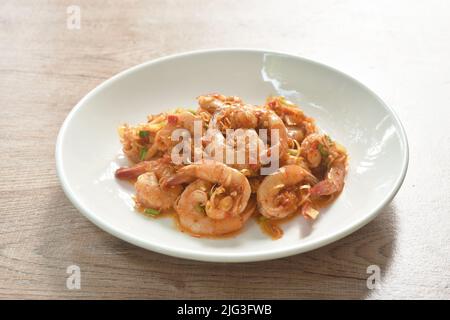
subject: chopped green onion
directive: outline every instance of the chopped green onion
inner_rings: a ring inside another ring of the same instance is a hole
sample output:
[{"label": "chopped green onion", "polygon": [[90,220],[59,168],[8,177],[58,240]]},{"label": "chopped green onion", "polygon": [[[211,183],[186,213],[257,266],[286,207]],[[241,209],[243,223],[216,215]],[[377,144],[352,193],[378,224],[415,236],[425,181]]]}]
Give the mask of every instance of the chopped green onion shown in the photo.
[{"label": "chopped green onion", "polygon": [[146,208],[144,211],[145,214],[151,215],[153,216],[161,214],[159,213],[161,212],[155,209],[150,208]]},{"label": "chopped green onion", "polygon": [[298,152],[298,151],[294,149],[290,149],[289,148],[288,153],[293,156],[297,156]]},{"label": "chopped green onion", "polygon": [[197,212],[201,213],[205,213],[205,206],[202,205],[197,203],[194,207]]},{"label": "chopped green onion", "polygon": [[149,131],[142,130],[138,132],[140,133],[139,134],[140,138],[144,138],[149,136]]},{"label": "chopped green onion", "polygon": [[318,149],[320,153],[323,158],[327,158],[329,154],[328,152],[322,144],[319,144],[318,147]]},{"label": "chopped green onion", "polygon": [[187,111],[195,115],[196,115],[197,112],[196,111],[191,109],[187,109]]},{"label": "chopped green onion", "polygon": [[140,160],[145,160],[148,150],[147,147],[143,147],[140,151],[140,152],[139,156]]}]

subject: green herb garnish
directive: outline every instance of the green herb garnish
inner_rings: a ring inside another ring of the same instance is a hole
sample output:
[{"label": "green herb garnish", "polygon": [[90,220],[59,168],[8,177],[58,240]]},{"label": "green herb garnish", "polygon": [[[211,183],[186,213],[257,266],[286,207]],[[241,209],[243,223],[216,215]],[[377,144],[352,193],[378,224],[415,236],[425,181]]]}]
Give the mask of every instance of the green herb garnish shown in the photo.
[{"label": "green herb garnish", "polygon": [[186,110],[194,115],[198,114],[197,113],[196,111],[191,109],[188,109]]},{"label": "green herb garnish", "polygon": [[329,154],[325,147],[321,144],[319,144],[318,147],[318,149],[320,153],[323,158],[327,158]]},{"label": "green herb garnish", "polygon": [[155,209],[150,208],[146,208],[144,211],[145,214],[151,215],[153,216],[161,214],[159,213],[161,212]]},{"label": "green herb garnish", "polygon": [[140,160],[145,160],[148,150],[148,148],[147,147],[143,147],[140,151],[140,152],[139,156]]},{"label": "green herb garnish", "polygon": [[194,207],[197,212],[201,213],[205,213],[205,206],[197,203]]},{"label": "green herb garnish", "polygon": [[140,138],[145,138],[149,136],[149,131],[141,130],[140,132],[139,130],[139,134]]}]

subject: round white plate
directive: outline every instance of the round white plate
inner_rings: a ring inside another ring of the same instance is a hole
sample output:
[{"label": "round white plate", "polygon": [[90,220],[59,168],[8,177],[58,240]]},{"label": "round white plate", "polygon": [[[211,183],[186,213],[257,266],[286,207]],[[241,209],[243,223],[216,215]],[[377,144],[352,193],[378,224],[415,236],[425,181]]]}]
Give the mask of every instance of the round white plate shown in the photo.
[{"label": "round white plate", "polygon": [[[144,248],[168,255],[204,261],[235,262],[266,260],[288,256],[317,248],[344,237],[372,220],[396,194],[406,174],[408,161],[408,147],[405,132],[396,114],[372,92],[356,80],[330,67],[295,56],[269,51],[231,49],[193,52],[162,58],[133,67],[111,78],[87,94],[71,111],[61,128],[56,145],[57,172],[66,195],[85,216],[102,229],[124,240]],[[329,207],[321,211],[320,217],[313,223],[297,218],[283,225],[284,237],[275,241],[264,234],[252,218],[242,231],[236,237],[220,239],[198,239],[179,231],[171,218],[152,219],[136,212],[133,207],[133,185],[114,179],[115,168],[128,164],[122,153],[116,128],[124,122],[134,124],[145,121],[147,114],[158,113],[176,107],[196,107],[196,96],[211,92],[241,96],[247,103],[262,104],[268,95],[282,95],[301,106],[307,114],[315,118],[318,126],[347,148],[350,159],[345,188],[337,200]]]}]

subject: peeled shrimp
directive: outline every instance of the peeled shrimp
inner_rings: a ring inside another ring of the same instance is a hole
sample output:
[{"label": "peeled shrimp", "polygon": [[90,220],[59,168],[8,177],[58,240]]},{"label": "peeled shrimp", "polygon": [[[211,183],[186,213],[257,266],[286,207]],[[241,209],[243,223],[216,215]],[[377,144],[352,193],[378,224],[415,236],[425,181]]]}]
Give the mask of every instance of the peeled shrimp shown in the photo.
[{"label": "peeled shrimp", "polygon": [[346,171],[345,166],[345,162],[340,160],[338,161],[334,161],[327,173],[326,178],[315,185],[311,190],[311,195],[316,196],[321,196],[334,194],[339,192],[343,190],[344,184],[344,180]]},{"label": "peeled shrimp", "polygon": [[306,136],[313,133],[317,130],[315,125],[313,119],[306,116],[300,108],[282,97],[272,97],[267,100],[266,105],[268,108],[272,110],[282,119],[286,126],[288,131],[289,137],[301,143]]},{"label": "peeled shrimp", "polygon": [[210,123],[210,127],[219,130],[223,132],[228,129],[236,129],[241,128],[243,129],[256,128],[258,124],[258,118],[255,112],[256,107],[250,105],[239,103],[225,106],[215,113]]},{"label": "peeled shrimp", "polygon": [[239,104],[243,101],[238,97],[232,96],[228,97],[220,94],[210,94],[206,95],[202,95],[197,98],[199,106],[199,112],[205,111],[209,113],[209,114],[213,114],[220,110],[224,107],[231,104]]},{"label": "peeled shrimp", "polygon": [[200,179],[216,184],[215,188],[211,191],[211,195],[205,207],[206,213],[210,218],[217,219],[222,219],[228,217],[238,216],[246,207],[251,194],[251,189],[247,178],[240,172],[222,163],[211,160],[203,160],[203,161],[183,167],[173,176],[167,180],[167,185],[172,186],[190,182]]},{"label": "peeled shrimp", "polygon": [[207,215],[204,208],[206,207],[209,194],[213,185],[212,183],[204,180],[198,179],[190,184],[183,192],[176,206],[180,227],[185,230],[194,235],[201,236],[217,236],[226,234],[240,230],[248,219],[255,211],[256,205],[254,200],[249,201],[243,211],[238,215],[221,219],[213,219]]},{"label": "peeled shrimp", "polygon": [[316,178],[309,172],[302,167],[297,165],[288,165],[281,168],[274,173],[264,178],[257,192],[257,198],[259,209],[262,215],[268,218],[279,219],[287,216],[296,212],[300,207],[304,198],[301,191],[301,188],[308,189],[309,187],[317,182]]},{"label": "peeled shrimp", "polygon": [[262,155],[267,153],[267,149],[264,143],[254,129],[237,129],[228,137],[227,142],[231,147],[234,152],[233,156],[234,162],[231,166],[244,173],[247,175],[252,175],[256,174],[261,166]]},{"label": "peeled shrimp", "polygon": [[275,144],[272,140],[271,145],[269,149],[268,149],[271,154],[274,152],[279,156],[279,159],[285,159],[288,154],[288,137],[287,130],[283,122],[279,116],[275,113],[269,110],[264,110],[259,117],[259,127],[262,128],[268,129],[269,133],[269,138],[273,136],[273,129],[278,135],[278,140]]},{"label": "peeled shrimp", "polygon": [[194,133],[195,122],[198,120],[201,128],[203,124],[201,117],[195,115],[190,112],[186,111],[181,111],[183,112],[172,114],[167,115],[167,125],[158,132],[155,138],[155,144],[157,144],[159,150],[163,151],[167,151],[176,144],[179,142],[177,141],[172,141],[172,135],[173,131],[177,129],[184,129],[190,132],[191,137]]},{"label": "peeled shrimp", "polygon": [[246,176],[255,175],[261,166],[261,159],[263,154],[267,152],[265,144],[260,138],[254,129],[237,129],[231,133],[225,138],[221,131],[215,130],[209,130],[208,140],[211,140],[207,146],[205,151],[207,156],[217,161],[222,162],[244,173]]},{"label": "peeled shrimp", "polygon": [[307,160],[309,167],[314,168],[318,167],[322,163],[326,160],[327,155],[329,149],[328,142],[324,135],[315,133],[310,135],[304,139],[301,145],[301,154],[303,158]]},{"label": "peeled shrimp", "polygon": [[167,159],[163,158],[153,161],[144,161],[131,168],[121,168],[116,171],[116,177],[120,179],[133,179],[138,178],[135,184],[136,194],[136,203],[145,208],[150,208],[160,210],[168,209],[172,207],[183,190],[181,186],[166,186],[165,181],[170,177],[175,174],[175,168],[167,162]]},{"label": "peeled shrimp", "polygon": [[318,176],[322,176],[323,180],[321,181],[311,189],[311,195],[319,196],[324,195],[330,195],[339,192],[343,189],[346,170],[346,162],[347,156],[344,149],[333,141],[328,136],[321,134],[312,134],[304,140],[301,146],[301,154],[307,161],[309,167],[316,172]]}]

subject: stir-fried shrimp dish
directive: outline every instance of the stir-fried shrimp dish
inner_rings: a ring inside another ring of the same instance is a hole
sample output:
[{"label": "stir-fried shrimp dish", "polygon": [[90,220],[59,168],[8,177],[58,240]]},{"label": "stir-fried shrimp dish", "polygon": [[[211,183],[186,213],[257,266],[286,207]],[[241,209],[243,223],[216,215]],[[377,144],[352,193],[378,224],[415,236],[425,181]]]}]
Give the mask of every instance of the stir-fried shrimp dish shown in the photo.
[{"label": "stir-fried shrimp dish", "polygon": [[269,97],[263,105],[245,104],[239,97],[216,94],[198,96],[198,107],[194,109],[180,108],[154,115],[149,115],[146,122],[133,126],[126,124],[119,127],[119,134],[124,153],[131,162],[131,166],[117,169],[115,178],[133,182],[136,194],[134,198],[138,212],[154,217],[173,214],[180,230],[196,237],[218,237],[233,234],[241,230],[253,216],[264,231],[276,240],[284,234],[280,226],[286,220],[296,217],[314,220],[318,217],[320,208],[330,204],[343,190],[347,166],[347,154],[344,147],[319,130],[312,118],[307,116],[299,107],[282,97]]}]

